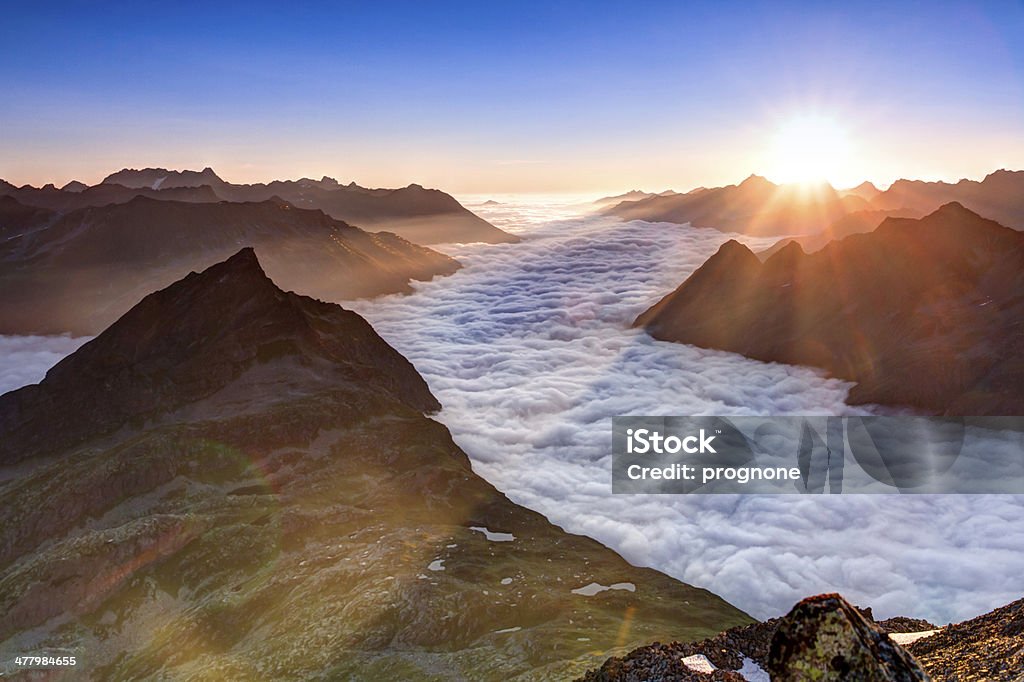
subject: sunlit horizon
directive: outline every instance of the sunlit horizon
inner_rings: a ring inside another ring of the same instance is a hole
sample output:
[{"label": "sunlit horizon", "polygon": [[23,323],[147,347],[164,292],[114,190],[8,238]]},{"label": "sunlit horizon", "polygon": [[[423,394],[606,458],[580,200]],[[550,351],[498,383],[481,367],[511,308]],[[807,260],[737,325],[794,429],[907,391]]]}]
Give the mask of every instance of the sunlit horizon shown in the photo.
[{"label": "sunlit horizon", "polygon": [[[726,1],[717,3],[645,3],[625,11],[613,4],[531,3],[461,7],[406,5],[321,6],[286,12],[271,4],[251,3],[244,12],[221,5],[119,8],[113,5],[11,6],[0,29],[0,52],[6,66],[0,76],[0,177],[17,185],[98,181],[124,167],[211,168],[238,184],[324,175],[370,187],[397,187],[415,183],[453,193],[618,193],[635,187],[654,191],[734,184],[753,173],[778,181],[824,176],[839,186],[869,181],[883,188],[898,178],[957,181],[1024,164],[1024,7],[1018,3],[844,3],[840,6]],[[821,127],[810,137],[785,133],[814,115],[833,122],[842,136]],[[810,138],[824,140],[847,158],[834,165]]]}]

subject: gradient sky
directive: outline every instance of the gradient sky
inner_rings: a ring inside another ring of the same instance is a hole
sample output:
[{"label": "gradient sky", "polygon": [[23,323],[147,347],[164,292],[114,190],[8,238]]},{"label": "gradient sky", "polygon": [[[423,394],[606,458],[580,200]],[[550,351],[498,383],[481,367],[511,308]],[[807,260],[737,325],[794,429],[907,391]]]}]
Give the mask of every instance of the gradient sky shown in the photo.
[{"label": "gradient sky", "polygon": [[18,184],[81,180],[92,183],[122,166],[213,167],[226,179],[242,182],[325,174],[371,186],[396,186],[415,182],[461,193],[607,191],[726,184],[756,172],[772,176],[772,136],[792,118],[812,114],[828,117],[846,130],[853,150],[838,183],[871,179],[884,184],[898,177],[937,179],[978,178],[999,167],[1024,168],[1024,2],[814,3],[706,2],[650,2],[636,8],[625,2],[322,3],[5,3],[0,30],[0,176]]}]

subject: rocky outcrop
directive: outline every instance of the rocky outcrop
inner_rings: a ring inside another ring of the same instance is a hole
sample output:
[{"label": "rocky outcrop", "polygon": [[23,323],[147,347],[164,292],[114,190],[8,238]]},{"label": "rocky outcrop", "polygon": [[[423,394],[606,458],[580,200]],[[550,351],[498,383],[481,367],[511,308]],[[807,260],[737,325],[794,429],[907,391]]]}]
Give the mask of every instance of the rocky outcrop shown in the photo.
[{"label": "rocky outcrop", "polygon": [[[621,657],[611,657],[600,667],[579,678],[579,682],[710,682],[716,680],[733,680],[741,682],[746,679],[738,671],[763,666],[768,658],[771,642],[781,619],[771,619],[765,622],[732,628],[713,637],[697,642],[673,642],[666,644],[656,642],[648,646],[638,648]],[[701,656],[717,669],[712,674],[693,669],[686,661]]]},{"label": "rocky outcrop", "polygon": [[735,352],[762,360],[823,367],[837,376],[858,382],[849,394],[849,402],[906,405],[949,415],[1011,415],[1024,413],[1024,332],[1019,323],[1024,314],[1024,234],[984,219],[954,202],[920,220],[888,218],[872,233],[851,236],[810,255],[793,242],[762,263],[744,246],[730,240],[678,288],[635,320],[656,338]]},{"label": "rocky outcrop", "polygon": [[840,596],[835,593],[803,599],[781,621],[772,642],[768,660],[768,670],[774,680],[785,682],[860,680],[866,682],[922,682],[930,679],[914,658]]},{"label": "rocky outcrop", "polygon": [[411,291],[410,282],[453,273],[460,265],[449,257],[389,233],[370,233],[333,219],[318,210],[297,209],[279,199],[256,203],[189,203],[137,197],[126,203],[82,209],[48,219],[47,229],[21,230],[20,235],[0,243],[0,281],[6,294],[0,302],[0,333],[59,333],[96,334],[150,291],[168,284],[192,270],[200,269],[227,257],[244,245],[254,246],[262,251],[268,272],[286,288],[332,301]]},{"label": "rocky outcrop", "polygon": [[[359,316],[340,307],[280,290],[265,276],[252,250],[246,251],[145,298],[108,329],[52,369],[41,384],[0,396],[0,613],[0,650],[77,655],[76,677],[87,679],[449,679],[572,678],[615,650],[668,636],[699,639],[751,620],[716,596],[649,569],[636,568],[593,540],[567,534],[540,515],[515,505],[478,476],[443,426],[424,415],[439,406],[416,371]],[[573,591],[589,583],[630,585],[588,596]]]},{"label": "rocky outcrop", "polygon": [[985,680],[993,682],[1018,682],[1024,673],[1024,598],[971,620],[948,626],[932,636],[913,642],[908,647],[937,682],[956,682],[960,680]]}]

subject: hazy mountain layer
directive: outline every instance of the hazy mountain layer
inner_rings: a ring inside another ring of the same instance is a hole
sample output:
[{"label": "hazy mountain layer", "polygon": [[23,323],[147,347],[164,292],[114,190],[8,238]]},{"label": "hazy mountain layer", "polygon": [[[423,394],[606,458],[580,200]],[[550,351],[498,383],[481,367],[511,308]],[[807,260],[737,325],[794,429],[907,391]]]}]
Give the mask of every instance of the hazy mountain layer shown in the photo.
[{"label": "hazy mountain layer", "polygon": [[0,196],[12,198],[24,205],[56,212],[68,212],[88,207],[99,207],[108,205],[125,203],[137,197],[146,197],[154,199],[184,201],[196,203],[215,203],[222,200],[210,186],[192,187],[173,187],[158,189],[147,187],[130,187],[114,184],[103,184],[92,187],[80,188],[76,186],[57,189],[52,184],[39,188],[28,186],[16,187],[0,180]]},{"label": "hazy mountain layer", "polygon": [[97,333],[154,288],[164,286],[193,269],[205,267],[250,244],[264,251],[268,270],[283,286],[326,299],[336,300],[410,291],[409,281],[450,274],[460,266],[453,259],[389,233],[369,233],[329,217],[317,210],[297,209],[279,200],[256,203],[188,203],[137,197],[127,202],[28,219],[19,217],[18,235],[0,242],[0,278],[6,295],[0,301],[0,333]]},{"label": "hazy mountain layer", "polygon": [[342,185],[332,178],[325,177],[318,181],[306,178],[296,181],[275,181],[270,183],[236,184],[223,181],[209,167],[201,171],[172,171],[151,168],[142,170],[126,169],[108,176],[102,183],[122,184],[131,187],[187,187],[210,186],[221,198],[231,201],[264,201],[277,196],[298,207],[320,209],[333,217],[362,227],[391,231],[416,243],[427,244],[454,242],[516,242],[518,238],[491,225],[468,210],[447,193],[413,184],[399,189],[369,189],[354,184]]},{"label": "hazy mountain layer", "polygon": [[874,232],[850,236],[809,255],[791,243],[762,263],[748,248],[731,240],[678,288],[637,318],[635,324],[645,327],[656,338],[741,353],[759,359],[823,367],[838,376],[857,381],[848,398],[851,403],[904,404],[951,415],[1008,415],[1024,413],[1024,272],[1024,234],[984,219],[954,202],[920,220],[887,218]]},{"label": "hazy mountain layer", "polygon": [[637,569],[592,540],[567,534],[537,514],[517,506],[477,476],[444,427],[422,415],[440,407],[414,369],[355,313],[278,289],[263,274],[252,251],[248,250],[145,298],[106,331],[56,366],[41,384],[0,396],[0,482],[0,651],[73,652],[79,659],[76,676],[115,680],[168,676],[213,679],[413,679],[570,677],[622,648],[669,636],[698,639],[751,620],[717,597],[649,569]]},{"label": "hazy mountain layer", "polygon": [[820,250],[833,240],[840,239],[850,235],[874,231],[887,217],[918,218],[922,216],[921,212],[911,209],[893,209],[891,210],[866,210],[853,212],[840,218],[820,233],[781,240],[768,249],[758,252],[758,256],[762,261],[781,250],[792,241],[798,243],[805,252],[810,253]]},{"label": "hazy mountain layer", "polygon": [[883,193],[869,182],[838,192],[825,183],[817,186],[778,185],[758,176],[752,176],[740,184],[709,189],[701,188],[685,194],[644,195],[641,191],[603,199],[604,213],[625,219],[682,223],[751,235],[805,235],[836,232],[825,240],[875,228],[885,216],[920,217],[954,201],[985,217],[1018,230],[1024,229],[1024,171],[999,170],[989,174],[983,181],[963,180],[953,183],[899,179]]},{"label": "hazy mountain layer", "polygon": [[872,205],[880,209],[913,209],[923,214],[932,212],[942,205],[954,201],[985,217],[1018,230],[1024,230],[1024,171],[997,170],[980,181],[963,179],[956,183],[934,182],[901,179],[896,181],[888,190],[879,194],[871,200]]},{"label": "hazy mountain layer", "polygon": [[643,220],[653,222],[689,223],[695,227],[709,227],[725,231],[758,236],[808,233],[817,232],[846,214],[869,207],[865,200],[857,196],[842,196],[831,187],[825,184],[813,187],[793,185],[778,185],[758,176],[751,176],[738,185],[699,190],[685,194],[661,195],[620,203],[604,210],[606,214],[615,215],[627,220]]}]

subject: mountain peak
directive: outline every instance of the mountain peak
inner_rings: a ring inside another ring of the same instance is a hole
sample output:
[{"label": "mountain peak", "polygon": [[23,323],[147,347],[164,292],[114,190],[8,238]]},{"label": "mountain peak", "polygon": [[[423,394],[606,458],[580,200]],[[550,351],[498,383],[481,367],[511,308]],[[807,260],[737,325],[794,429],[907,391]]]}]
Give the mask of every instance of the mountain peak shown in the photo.
[{"label": "mountain peak", "polygon": [[752,174],[742,181],[739,186],[748,188],[757,187],[774,187],[775,184],[763,176]]},{"label": "mountain peak", "polygon": [[[313,367],[326,388],[355,383],[363,393],[384,392],[418,412],[436,411],[440,406],[410,363],[380,338],[362,317],[337,305],[282,291],[267,277],[252,247],[245,247],[226,260],[190,275],[144,298],[107,329],[51,369],[42,382],[0,397],[0,428],[6,435],[0,446],[0,462],[12,462],[77,443],[112,431],[132,420],[145,420],[211,396],[259,366],[250,390],[270,395],[279,390],[282,377],[292,376],[297,368]],[[26,423],[21,415],[65,409],[77,416],[62,420],[60,429],[40,429],[38,424]],[[269,363],[281,366],[277,373],[265,368]]]},{"label": "mountain peak", "polygon": [[966,207],[958,201],[951,201],[941,206],[927,217],[936,216],[958,216],[979,218],[980,216]]}]

